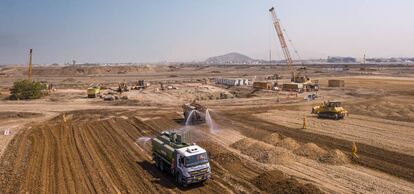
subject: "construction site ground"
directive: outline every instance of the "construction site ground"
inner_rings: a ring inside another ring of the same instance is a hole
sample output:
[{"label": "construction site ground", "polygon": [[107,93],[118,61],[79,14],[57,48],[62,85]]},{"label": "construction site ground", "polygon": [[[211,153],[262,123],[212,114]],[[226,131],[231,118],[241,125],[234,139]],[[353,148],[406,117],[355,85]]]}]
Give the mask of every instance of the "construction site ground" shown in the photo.
[{"label": "construction site ground", "polygon": [[[142,91],[132,91],[121,94],[128,96],[128,100],[107,101],[86,98],[84,84],[88,83],[89,77],[73,78],[79,86],[64,84],[70,78],[70,74],[58,77],[42,77],[38,79],[53,80],[62,86],[45,98],[31,101],[18,101],[0,100],[0,132],[7,128],[12,130],[9,136],[0,135],[0,193],[187,193],[349,193],[414,193],[414,77],[401,77],[387,71],[382,75],[365,76],[344,74],[334,77],[345,80],[346,86],[342,88],[327,88],[327,80],[331,78],[324,74],[314,74],[322,86],[315,101],[304,100],[306,93],[298,94],[286,92],[256,91],[246,87],[227,87],[201,81],[188,83],[182,80],[190,79],[195,80],[206,75],[214,69],[200,70],[199,75],[189,73],[190,69],[174,69],[174,77],[169,69],[159,76],[159,80],[169,80],[177,89],[161,90],[157,83]],[[153,137],[163,130],[185,128],[190,130],[193,140],[208,151],[212,166],[212,178],[205,183],[183,188],[176,185],[172,176],[160,172],[152,162],[149,142],[139,141],[143,137]],[[192,100],[197,100],[211,111],[214,127],[210,127],[205,124],[193,126],[184,126],[181,105]],[[336,121],[318,118],[310,113],[312,107],[330,99],[341,100],[350,114],[343,120]],[[110,80],[106,77],[101,78],[94,76],[94,80],[114,86],[122,77]],[[228,76],[244,75],[252,69],[230,69]],[[1,93],[6,96],[11,77],[0,84],[4,88]],[[352,142],[356,142],[358,159],[351,156]],[[269,70],[256,69],[254,72],[260,75]],[[6,69],[11,72],[18,74],[18,70]],[[302,129],[305,116],[307,127]]]}]

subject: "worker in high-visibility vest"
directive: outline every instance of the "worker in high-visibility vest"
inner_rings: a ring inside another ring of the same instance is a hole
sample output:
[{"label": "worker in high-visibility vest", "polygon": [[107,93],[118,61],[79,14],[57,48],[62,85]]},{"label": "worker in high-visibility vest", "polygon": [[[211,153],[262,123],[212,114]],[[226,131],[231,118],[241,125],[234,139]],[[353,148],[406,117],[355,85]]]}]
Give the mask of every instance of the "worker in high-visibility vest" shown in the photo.
[{"label": "worker in high-visibility vest", "polygon": [[304,116],[303,121],[303,125],[302,129],[307,129],[307,121],[306,116]]},{"label": "worker in high-visibility vest", "polygon": [[352,149],[352,156],[357,159],[359,159],[359,156],[357,154],[357,148],[355,142],[353,142]]},{"label": "worker in high-visibility vest", "polygon": [[66,114],[64,114],[62,115],[63,121],[65,124],[67,121]]}]

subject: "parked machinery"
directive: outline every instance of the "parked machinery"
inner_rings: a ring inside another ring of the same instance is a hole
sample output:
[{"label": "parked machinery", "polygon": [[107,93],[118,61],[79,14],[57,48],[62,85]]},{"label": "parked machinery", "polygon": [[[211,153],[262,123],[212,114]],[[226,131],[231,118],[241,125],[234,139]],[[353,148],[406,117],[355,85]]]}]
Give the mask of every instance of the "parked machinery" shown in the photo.
[{"label": "parked machinery", "polygon": [[150,84],[144,80],[139,80],[135,83],[137,84],[130,89],[134,90],[142,90],[147,88]]},{"label": "parked machinery", "polygon": [[118,83],[118,87],[117,92],[121,93],[129,91],[128,87],[127,86],[127,82],[126,84],[125,80],[122,82]]}]

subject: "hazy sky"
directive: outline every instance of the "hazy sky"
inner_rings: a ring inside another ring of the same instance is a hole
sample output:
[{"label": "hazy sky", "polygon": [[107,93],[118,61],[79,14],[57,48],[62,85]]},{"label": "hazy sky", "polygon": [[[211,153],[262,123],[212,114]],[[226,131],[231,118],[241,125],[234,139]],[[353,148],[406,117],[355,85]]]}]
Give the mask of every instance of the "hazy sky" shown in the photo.
[{"label": "hazy sky", "polygon": [[268,10],[271,6],[275,6],[282,23],[302,58],[324,58],[328,56],[350,56],[361,58],[365,52],[368,57],[414,56],[414,0],[408,0],[261,0],[80,0],[0,0],[0,64],[27,63],[27,49],[34,48],[34,63],[59,63],[68,62],[73,59],[79,62],[142,62],[203,60],[208,57],[233,52],[239,52],[255,58],[267,59],[270,46],[274,57],[281,58],[281,53]]}]

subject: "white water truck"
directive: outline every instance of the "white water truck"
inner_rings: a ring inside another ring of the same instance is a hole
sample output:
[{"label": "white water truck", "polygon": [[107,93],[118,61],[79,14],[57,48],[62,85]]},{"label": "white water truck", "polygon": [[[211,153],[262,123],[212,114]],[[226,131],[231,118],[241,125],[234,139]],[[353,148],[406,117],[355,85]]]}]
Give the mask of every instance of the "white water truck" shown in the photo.
[{"label": "white water truck", "polygon": [[206,150],[195,144],[185,143],[185,134],[180,134],[176,131],[164,131],[158,136],[152,139],[152,151],[153,159],[157,168],[164,172],[168,172],[174,176],[178,184],[184,187],[188,186],[189,184],[203,182],[207,180],[211,177],[211,169],[208,156]]}]

